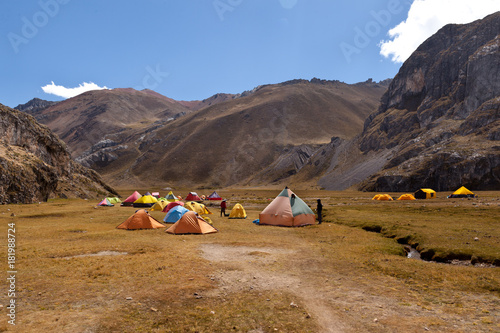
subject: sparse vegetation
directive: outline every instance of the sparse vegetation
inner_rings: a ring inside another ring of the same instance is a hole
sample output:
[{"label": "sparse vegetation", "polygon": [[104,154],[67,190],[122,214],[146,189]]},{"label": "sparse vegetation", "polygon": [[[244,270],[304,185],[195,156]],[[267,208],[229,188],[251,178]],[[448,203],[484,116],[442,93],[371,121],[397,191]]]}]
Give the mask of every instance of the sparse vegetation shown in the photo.
[{"label": "sparse vegetation", "polygon": [[[298,195],[314,207],[315,198],[321,198],[324,205],[325,221],[322,225],[299,228],[284,228],[256,225],[252,222],[277,191],[221,190],[218,194],[229,199],[230,208],[236,201],[244,205],[249,216],[246,220],[231,220],[219,217],[216,210],[210,217],[220,232],[216,234],[175,236],[166,234],[163,230],[122,231],[114,228],[134,212],[134,208],[116,207],[94,209],[96,203],[83,200],[51,200],[47,203],[28,205],[6,205],[0,207],[0,222],[5,234],[7,222],[16,222],[18,282],[18,327],[25,332],[53,331],[68,332],[96,331],[145,332],[316,332],[335,331],[354,332],[421,331],[425,329],[442,332],[495,331],[500,327],[500,319],[498,315],[500,283],[498,268],[440,264],[406,258],[401,243],[415,244],[445,258],[447,253],[462,253],[490,262],[500,258],[499,232],[494,223],[500,214],[498,192],[480,193],[481,199],[467,200],[442,199],[407,202],[373,202],[370,194],[355,192],[297,191]],[[113,256],[74,256],[97,253],[112,250]],[[380,227],[380,233],[368,232],[361,228]],[[0,301],[5,313],[6,294],[2,294]],[[164,214],[152,211],[153,216],[160,220]],[[11,328],[3,321],[0,328],[4,330]],[[0,261],[5,262],[5,250]]]}]

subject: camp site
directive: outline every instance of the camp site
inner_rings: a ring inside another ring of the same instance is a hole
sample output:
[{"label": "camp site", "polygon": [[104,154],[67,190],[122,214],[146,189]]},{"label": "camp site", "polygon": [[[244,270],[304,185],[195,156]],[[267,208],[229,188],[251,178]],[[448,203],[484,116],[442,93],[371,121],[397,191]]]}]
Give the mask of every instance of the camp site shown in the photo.
[{"label": "camp site", "polygon": [[[499,331],[500,244],[500,192],[476,191],[471,187],[451,195],[460,188],[444,192],[429,190],[404,193],[382,193],[295,188],[291,187],[208,189],[175,188],[171,191],[154,188],[119,188],[119,198],[104,197],[94,201],[79,199],[56,199],[34,204],[0,206],[2,225],[15,222],[16,234],[20,235],[16,250],[18,317],[25,332],[310,332],[481,332]],[[317,198],[323,203],[323,224],[317,224],[316,207]],[[220,198],[226,200],[228,216],[220,216]],[[3,294],[1,300],[5,316],[7,294]],[[3,320],[0,329],[8,328]],[[158,198],[148,193],[159,192]]]}]

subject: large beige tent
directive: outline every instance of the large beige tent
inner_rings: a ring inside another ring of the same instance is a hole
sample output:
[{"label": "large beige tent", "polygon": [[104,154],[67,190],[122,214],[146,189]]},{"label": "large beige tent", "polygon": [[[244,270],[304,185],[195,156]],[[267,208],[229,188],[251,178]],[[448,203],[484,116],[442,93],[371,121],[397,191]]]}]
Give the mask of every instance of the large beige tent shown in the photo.
[{"label": "large beige tent", "polygon": [[174,234],[202,234],[215,233],[219,231],[208,223],[201,217],[192,211],[188,211],[174,224],[166,230],[167,233]]},{"label": "large beige tent", "polygon": [[292,227],[315,224],[315,214],[303,200],[300,198],[287,187],[259,214],[259,224],[264,225],[289,226]]},{"label": "large beige tent", "polygon": [[125,221],[116,228],[121,229],[133,230],[137,229],[151,229],[164,228],[165,226],[148,214],[145,210],[141,209],[136,212]]}]

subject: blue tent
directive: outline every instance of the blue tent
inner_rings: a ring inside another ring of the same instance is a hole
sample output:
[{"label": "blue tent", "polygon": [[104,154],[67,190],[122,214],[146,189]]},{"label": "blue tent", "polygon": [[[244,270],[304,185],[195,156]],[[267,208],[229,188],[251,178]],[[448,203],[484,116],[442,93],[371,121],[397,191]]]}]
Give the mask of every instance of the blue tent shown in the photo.
[{"label": "blue tent", "polygon": [[185,213],[190,211],[182,206],[178,205],[170,209],[166,215],[163,221],[166,223],[174,223],[178,221]]}]

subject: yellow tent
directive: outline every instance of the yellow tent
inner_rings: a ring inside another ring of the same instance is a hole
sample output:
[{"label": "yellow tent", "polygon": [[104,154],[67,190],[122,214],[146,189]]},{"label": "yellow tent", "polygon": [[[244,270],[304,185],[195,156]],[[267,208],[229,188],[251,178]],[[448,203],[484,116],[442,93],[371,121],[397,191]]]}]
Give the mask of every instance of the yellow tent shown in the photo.
[{"label": "yellow tent", "polygon": [[168,202],[172,202],[177,201],[177,199],[173,193],[174,192],[170,191],[165,198]]},{"label": "yellow tent", "polygon": [[136,207],[150,207],[152,206],[158,201],[154,196],[150,195],[145,195],[134,201],[133,206]]},{"label": "yellow tent", "polygon": [[245,219],[247,216],[246,212],[244,208],[241,204],[237,203],[231,210],[231,212],[229,216],[229,219]]},{"label": "yellow tent", "polygon": [[466,187],[462,186],[451,195],[448,197],[453,198],[464,198],[475,197],[474,193],[467,189]]},{"label": "yellow tent", "polygon": [[388,194],[383,194],[379,196],[377,200],[382,201],[391,201],[394,199]]},{"label": "yellow tent", "polygon": [[436,198],[436,192],[433,190],[429,188],[421,188],[414,193],[414,197],[417,199],[427,199]]},{"label": "yellow tent", "polygon": [[400,196],[397,200],[416,200],[414,196],[411,194],[404,194]]},{"label": "yellow tent", "polygon": [[150,210],[153,211],[161,211],[167,206],[169,202],[168,201],[160,200],[159,200],[152,206]]},{"label": "yellow tent", "polygon": [[204,214],[213,214],[212,212],[208,210],[206,206],[203,204],[202,204],[192,201],[185,203],[184,207],[201,215]]},{"label": "yellow tent", "polygon": [[374,200],[378,200],[378,199],[381,195],[382,194],[378,194],[376,195],[371,199]]}]

